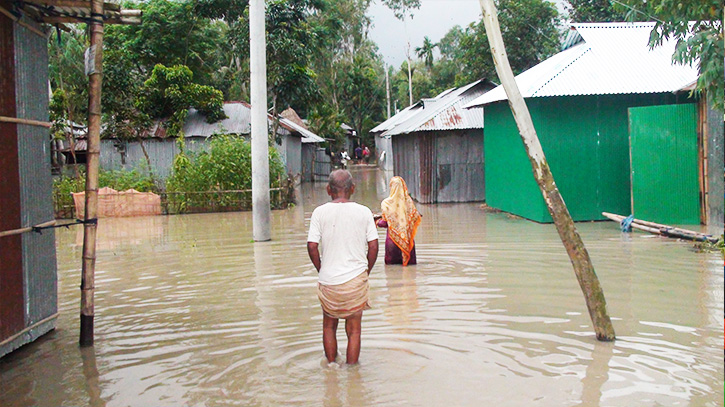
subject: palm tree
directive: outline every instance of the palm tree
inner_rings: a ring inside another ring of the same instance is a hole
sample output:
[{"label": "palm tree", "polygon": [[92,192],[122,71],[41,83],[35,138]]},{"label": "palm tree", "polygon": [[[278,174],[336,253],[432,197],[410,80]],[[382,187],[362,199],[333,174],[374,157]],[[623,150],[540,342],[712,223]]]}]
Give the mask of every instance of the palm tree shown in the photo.
[{"label": "palm tree", "polygon": [[434,48],[438,46],[438,44],[431,41],[429,37],[425,36],[423,44],[421,47],[416,47],[415,51],[416,51],[418,57],[424,60],[425,66],[432,68],[434,58],[433,53]]}]

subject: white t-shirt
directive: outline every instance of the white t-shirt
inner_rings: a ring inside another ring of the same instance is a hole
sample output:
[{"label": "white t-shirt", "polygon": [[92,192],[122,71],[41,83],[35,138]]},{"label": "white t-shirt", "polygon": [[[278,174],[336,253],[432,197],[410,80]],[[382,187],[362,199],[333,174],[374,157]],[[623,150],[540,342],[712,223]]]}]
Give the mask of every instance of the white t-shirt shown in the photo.
[{"label": "white t-shirt", "polygon": [[329,202],[316,208],[312,214],[307,242],[319,243],[319,249],[321,260],[321,266],[319,274],[319,282],[324,285],[338,285],[350,281],[366,270],[368,264],[367,260],[368,242],[379,238],[371,210],[365,206],[352,202]]}]

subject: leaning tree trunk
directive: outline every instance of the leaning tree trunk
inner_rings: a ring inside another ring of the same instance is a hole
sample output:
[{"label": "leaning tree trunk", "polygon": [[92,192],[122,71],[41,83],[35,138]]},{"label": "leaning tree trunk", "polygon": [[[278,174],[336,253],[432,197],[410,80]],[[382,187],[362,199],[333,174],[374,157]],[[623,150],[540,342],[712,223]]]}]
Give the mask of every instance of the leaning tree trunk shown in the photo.
[{"label": "leaning tree trunk", "polygon": [[601,341],[611,341],[615,339],[615,333],[606,309],[606,303],[602,289],[590,259],[589,255],[569,213],[565,203],[556,185],[534,127],[530,114],[517,86],[506,52],[497,17],[497,10],[492,0],[480,0],[483,13],[483,18],[497,73],[505,90],[536,179],[551,216],[572,263],[577,278],[585,298],[590,317],[593,323],[597,339]]}]

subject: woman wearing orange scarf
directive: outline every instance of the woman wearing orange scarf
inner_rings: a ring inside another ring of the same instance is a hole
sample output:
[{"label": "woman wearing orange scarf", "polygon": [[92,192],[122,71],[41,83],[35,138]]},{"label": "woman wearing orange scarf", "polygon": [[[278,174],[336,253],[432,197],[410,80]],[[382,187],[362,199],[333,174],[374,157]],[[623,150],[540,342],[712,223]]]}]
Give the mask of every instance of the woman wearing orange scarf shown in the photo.
[{"label": "woman wearing orange scarf", "polygon": [[414,238],[422,218],[409,194],[404,180],[398,176],[394,176],[390,182],[390,196],[381,202],[382,218],[377,222],[378,227],[388,227],[385,249],[385,264],[401,264],[405,266],[409,264],[416,264],[416,259]]}]

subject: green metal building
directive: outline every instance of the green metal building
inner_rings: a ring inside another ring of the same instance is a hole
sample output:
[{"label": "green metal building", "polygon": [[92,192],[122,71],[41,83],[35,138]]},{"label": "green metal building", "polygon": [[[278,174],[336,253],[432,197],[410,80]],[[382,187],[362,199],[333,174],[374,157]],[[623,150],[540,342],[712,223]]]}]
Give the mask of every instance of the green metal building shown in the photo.
[{"label": "green metal building", "polygon": [[[698,121],[696,104],[683,89],[697,79],[695,68],[671,65],[671,48],[651,51],[646,47],[652,24],[598,23],[594,24],[575,24],[562,52],[517,76],[517,83],[526,101],[539,138],[558,187],[574,221],[602,220],[602,211],[626,215],[634,213],[636,217],[662,223],[685,224],[700,224],[698,173]],[[486,201],[489,206],[538,222],[552,222],[547,207],[532,174],[532,168],[502,88],[498,87],[466,106],[484,106],[486,129],[484,142]]]}]

